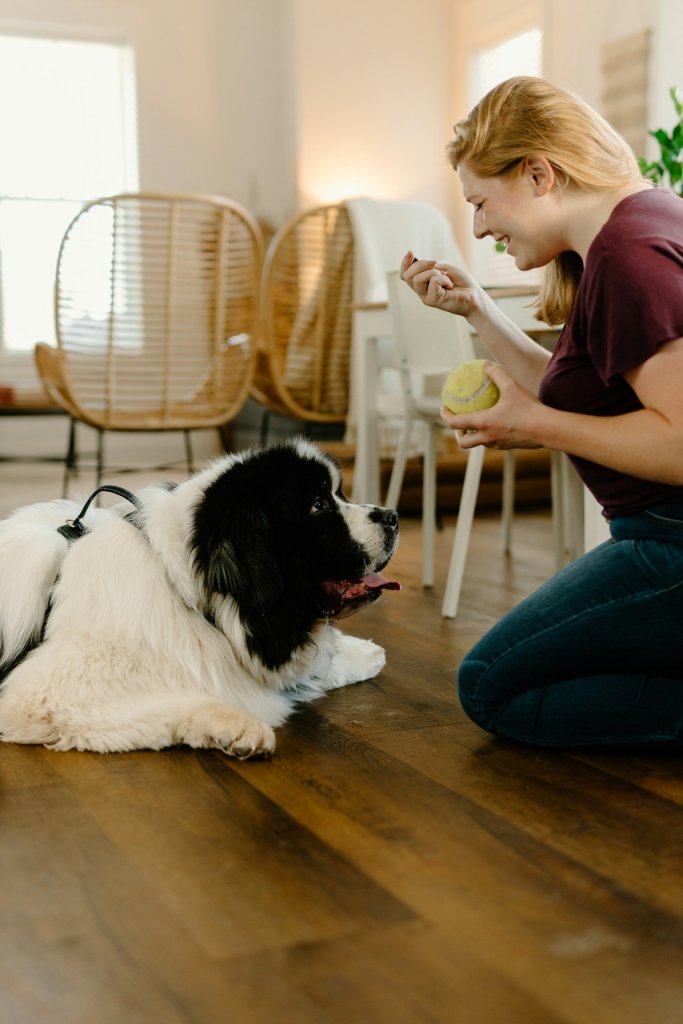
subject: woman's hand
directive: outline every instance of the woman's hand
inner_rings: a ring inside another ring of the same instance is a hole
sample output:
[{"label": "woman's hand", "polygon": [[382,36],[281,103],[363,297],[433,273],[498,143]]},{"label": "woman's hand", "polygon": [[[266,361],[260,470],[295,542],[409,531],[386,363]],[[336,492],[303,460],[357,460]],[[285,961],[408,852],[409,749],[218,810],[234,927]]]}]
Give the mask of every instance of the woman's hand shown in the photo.
[{"label": "woman's hand", "polygon": [[534,448],[543,446],[534,438],[534,430],[539,411],[545,408],[535,396],[518,385],[496,364],[487,362],[484,368],[487,375],[496,385],[500,392],[499,400],[492,408],[482,411],[455,415],[444,407],[441,411],[443,421],[456,432],[458,443],[463,450],[482,445],[486,447],[504,450],[514,448]]},{"label": "woman's hand", "polygon": [[482,289],[471,275],[459,268],[433,260],[418,260],[410,250],[402,260],[400,267],[400,276],[416,293],[426,305],[441,309],[467,318],[481,307]]}]

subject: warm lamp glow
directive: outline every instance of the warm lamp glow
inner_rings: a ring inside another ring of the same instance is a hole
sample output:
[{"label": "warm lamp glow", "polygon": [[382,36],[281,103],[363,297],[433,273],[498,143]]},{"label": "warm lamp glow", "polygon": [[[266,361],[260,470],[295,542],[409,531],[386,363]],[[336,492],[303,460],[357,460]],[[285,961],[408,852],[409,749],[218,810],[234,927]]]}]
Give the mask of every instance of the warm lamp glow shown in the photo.
[{"label": "warm lamp glow", "polygon": [[386,184],[373,179],[371,175],[364,172],[341,172],[332,176],[326,176],[320,175],[300,183],[301,197],[309,204],[323,204],[334,203],[357,196],[371,196],[375,198],[395,198],[387,195]]}]

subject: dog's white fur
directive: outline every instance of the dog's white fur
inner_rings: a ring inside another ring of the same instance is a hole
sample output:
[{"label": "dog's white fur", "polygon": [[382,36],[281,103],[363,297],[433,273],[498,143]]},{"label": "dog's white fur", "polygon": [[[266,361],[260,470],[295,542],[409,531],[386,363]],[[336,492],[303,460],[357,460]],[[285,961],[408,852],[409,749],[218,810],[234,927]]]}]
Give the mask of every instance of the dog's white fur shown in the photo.
[{"label": "dog's white fur", "polygon": [[[0,604],[0,633],[4,640],[4,662],[11,661],[31,640],[38,644],[10,671],[0,690],[0,736],[5,741],[107,752],[185,744],[195,747],[218,747],[239,758],[271,753],[275,744],[273,728],[282,723],[298,701],[314,698],[327,690],[374,677],[384,665],[384,651],[373,642],[348,636],[322,619],[312,627],[311,641],[298,648],[284,667],[270,670],[249,653],[235,601],[227,595],[212,601],[213,625],[200,610],[200,595],[187,548],[193,511],[211,482],[242,458],[226,456],[173,491],[152,487],[142,492],[144,530],[137,529],[122,517],[129,509],[89,510],[84,521],[90,532],[69,547],[56,528],[79,513],[79,504],[63,501],[28,506],[0,524]],[[351,534],[369,549],[368,564],[379,558],[382,546],[378,530],[369,519],[367,508],[339,502]],[[52,601],[42,643],[40,637],[48,596]]]}]

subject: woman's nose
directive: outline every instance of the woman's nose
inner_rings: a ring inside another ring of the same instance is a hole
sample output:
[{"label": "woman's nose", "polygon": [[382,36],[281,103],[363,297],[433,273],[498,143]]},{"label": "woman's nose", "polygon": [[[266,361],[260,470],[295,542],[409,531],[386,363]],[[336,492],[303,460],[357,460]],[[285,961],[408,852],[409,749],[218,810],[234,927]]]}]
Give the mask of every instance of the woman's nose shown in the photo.
[{"label": "woman's nose", "polygon": [[475,238],[480,239],[487,236],[491,233],[486,227],[483,216],[479,213],[476,213],[474,217],[473,226],[473,231]]}]

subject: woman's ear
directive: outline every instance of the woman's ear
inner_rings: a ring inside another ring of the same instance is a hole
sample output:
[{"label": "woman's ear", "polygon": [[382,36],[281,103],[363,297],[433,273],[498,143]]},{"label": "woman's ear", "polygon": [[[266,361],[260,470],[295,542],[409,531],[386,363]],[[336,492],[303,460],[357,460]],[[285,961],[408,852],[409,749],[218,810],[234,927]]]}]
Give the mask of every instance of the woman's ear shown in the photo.
[{"label": "woman's ear", "polygon": [[555,183],[556,179],[554,168],[548,159],[544,156],[537,154],[533,154],[526,157],[523,166],[523,173],[527,175],[538,195],[544,195],[551,191]]}]

